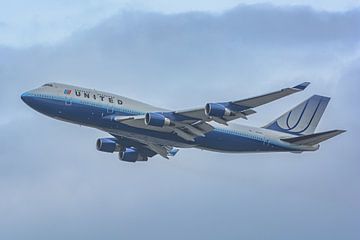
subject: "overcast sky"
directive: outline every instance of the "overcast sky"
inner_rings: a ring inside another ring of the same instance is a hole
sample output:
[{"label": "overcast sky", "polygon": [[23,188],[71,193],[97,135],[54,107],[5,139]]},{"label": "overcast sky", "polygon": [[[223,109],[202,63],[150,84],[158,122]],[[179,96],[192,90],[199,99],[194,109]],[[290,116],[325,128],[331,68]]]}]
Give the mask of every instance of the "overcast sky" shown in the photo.
[{"label": "overcast sky", "polygon": [[172,14],[193,11],[205,11],[215,13],[221,13],[241,4],[245,5],[258,4],[273,4],[279,6],[310,6],[318,10],[337,11],[344,11],[358,7],[360,5],[358,0],[294,0],[290,1],[286,0],[220,0],[185,0],[179,1],[157,0],[147,1],[149,0],[79,0],[75,1],[71,0],[35,0],[31,1],[25,0],[14,0],[10,1],[2,1],[0,11],[0,44],[18,47],[30,46],[36,44],[53,44],[66,39],[73,33],[82,29],[88,29],[100,23],[115,14],[125,11],[149,11]]},{"label": "overcast sky", "polygon": [[[0,239],[277,239],[360,239],[360,158],[357,139],[360,129],[358,104],[360,84],[360,9],[355,1],[309,1],[292,1],[291,5],[284,1],[256,4],[260,1],[225,1],[180,1],[176,4],[165,1],[81,1],[75,3],[63,0],[51,4],[47,1],[14,1],[2,4],[0,11],[0,80],[2,84],[0,130]],[[307,81],[313,82],[306,91],[257,109],[258,113],[247,121],[237,120],[241,124],[262,126],[313,94],[320,94],[333,97],[317,130],[345,129],[349,132],[322,144],[318,152],[299,154],[284,153],[266,154],[222,154],[189,149],[181,150],[175,158],[168,161],[156,156],[147,162],[132,164],[118,161],[116,155],[97,152],[95,148],[96,138],[109,136],[99,131],[54,120],[39,114],[26,106],[20,99],[20,94],[44,83],[53,81],[72,84],[112,92],[166,108],[179,109],[205,105],[207,101],[221,101],[245,98]]]}]

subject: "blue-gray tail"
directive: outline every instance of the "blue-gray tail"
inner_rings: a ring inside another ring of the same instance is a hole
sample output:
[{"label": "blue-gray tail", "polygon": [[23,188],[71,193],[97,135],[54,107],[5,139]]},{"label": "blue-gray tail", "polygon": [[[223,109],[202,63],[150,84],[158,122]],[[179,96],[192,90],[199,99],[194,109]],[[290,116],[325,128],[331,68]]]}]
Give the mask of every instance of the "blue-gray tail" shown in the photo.
[{"label": "blue-gray tail", "polygon": [[304,135],[313,134],[331,98],[317,95],[315,95],[303,102],[280,117],[267,125],[264,128],[287,133],[297,135]]}]

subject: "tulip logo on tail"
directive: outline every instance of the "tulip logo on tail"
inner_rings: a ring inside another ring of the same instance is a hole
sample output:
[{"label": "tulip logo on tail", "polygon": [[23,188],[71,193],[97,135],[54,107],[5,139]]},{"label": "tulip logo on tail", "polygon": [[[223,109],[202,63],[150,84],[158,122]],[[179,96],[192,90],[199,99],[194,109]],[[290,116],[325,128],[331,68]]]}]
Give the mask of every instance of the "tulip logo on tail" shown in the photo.
[{"label": "tulip logo on tail", "polygon": [[330,98],[318,95],[314,95],[309,99],[287,112],[277,119],[266,126],[265,128],[297,135],[305,135],[314,133],[317,126],[329,102]]}]

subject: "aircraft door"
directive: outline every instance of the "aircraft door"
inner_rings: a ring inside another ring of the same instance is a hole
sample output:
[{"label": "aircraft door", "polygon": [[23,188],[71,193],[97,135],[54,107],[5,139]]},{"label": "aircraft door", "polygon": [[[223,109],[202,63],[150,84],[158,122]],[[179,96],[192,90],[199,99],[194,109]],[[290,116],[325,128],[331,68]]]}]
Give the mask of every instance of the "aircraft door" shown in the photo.
[{"label": "aircraft door", "polygon": [[72,100],[71,96],[72,90],[65,89],[64,91],[65,97],[65,106],[71,106],[72,104]]},{"label": "aircraft door", "polygon": [[113,114],[114,112],[114,102],[113,98],[109,98],[109,100],[107,106],[107,114]]},{"label": "aircraft door", "polygon": [[65,97],[65,106],[71,106],[72,104],[72,99],[69,97]]}]

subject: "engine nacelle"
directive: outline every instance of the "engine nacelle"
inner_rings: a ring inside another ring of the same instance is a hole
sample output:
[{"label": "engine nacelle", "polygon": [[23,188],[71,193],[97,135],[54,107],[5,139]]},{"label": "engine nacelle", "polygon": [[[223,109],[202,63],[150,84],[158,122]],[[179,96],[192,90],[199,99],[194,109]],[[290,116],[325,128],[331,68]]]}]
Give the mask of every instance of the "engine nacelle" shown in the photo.
[{"label": "engine nacelle", "polygon": [[113,153],[119,148],[119,146],[113,139],[109,138],[101,138],[97,140],[96,145],[97,150],[100,151],[104,152]]},{"label": "engine nacelle", "polygon": [[166,126],[170,126],[171,124],[171,120],[167,118],[161,114],[157,113],[146,113],[145,118],[145,124],[149,126],[162,127]]},{"label": "engine nacelle", "polygon": [[149,157],[141,155],[137,150],[138,149],[132,148],[126,148],[125,151],[120,151],[119,154],[119,159],[123,161],[130,162],[143,161],[147,161]]},{"label": "engine nacelle", "polygon": [[214,117],[218,117],[221,118],[225,116],[229,116],[233,114],[232,113],[231,110],[230,110],[224,106],[220,104],[212,103],[207,103],[205,107],[205,114],[208,116]]}]

